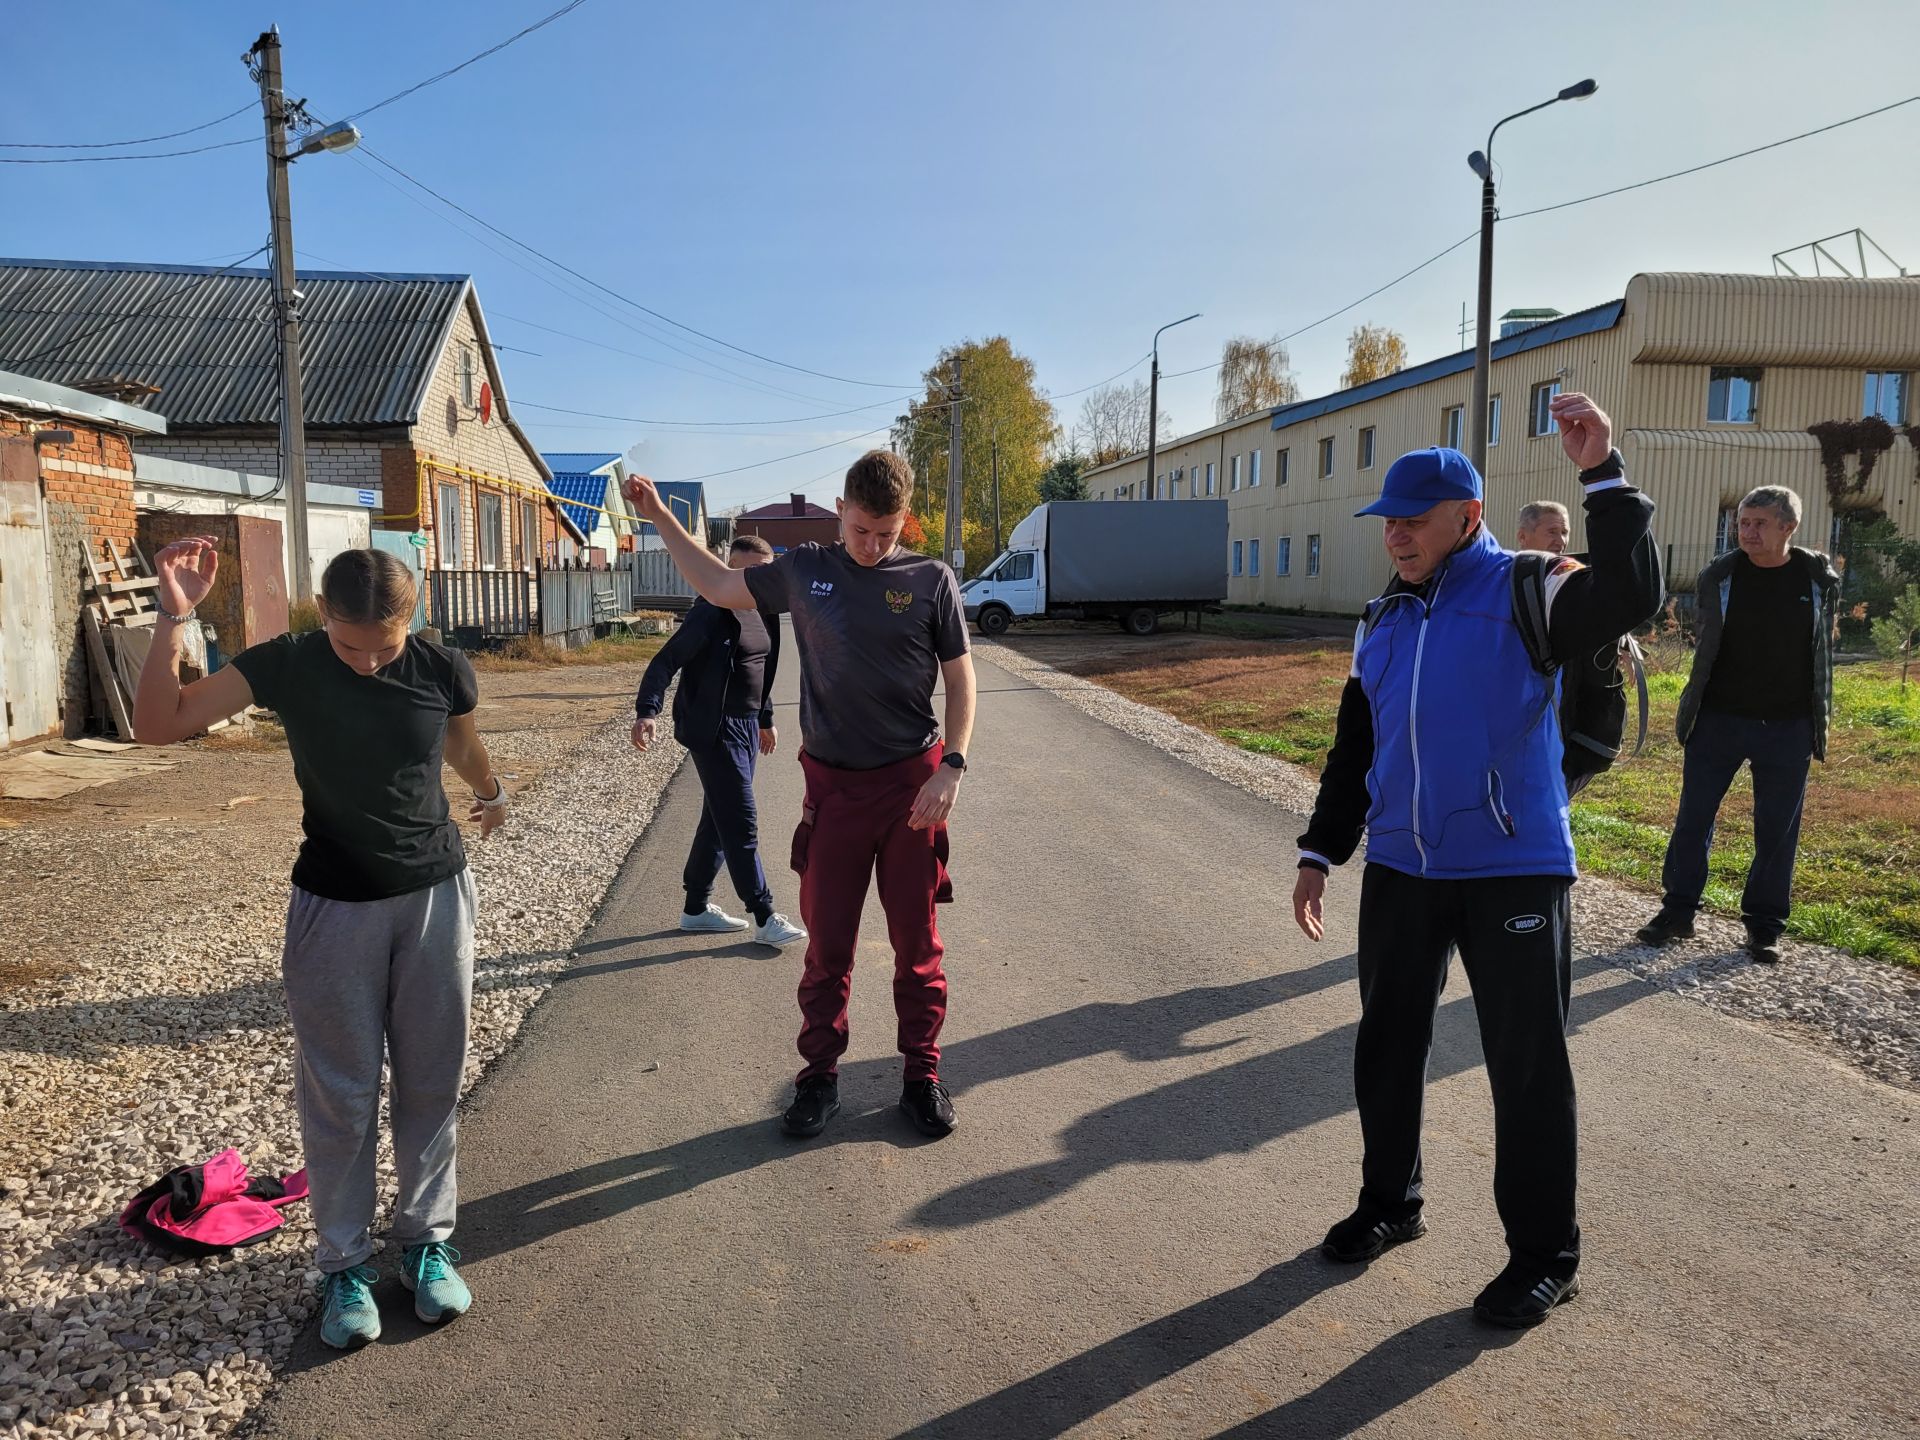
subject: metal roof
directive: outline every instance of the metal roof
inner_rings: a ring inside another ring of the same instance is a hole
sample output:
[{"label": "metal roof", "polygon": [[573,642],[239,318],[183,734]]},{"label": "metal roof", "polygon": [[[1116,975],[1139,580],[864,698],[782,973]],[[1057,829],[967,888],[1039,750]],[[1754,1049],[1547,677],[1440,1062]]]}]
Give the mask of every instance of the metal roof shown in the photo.
[{"label": "metal roof", "polygon": [[541,452],[553,473],[590,474],[618,462],[621,458],[620,454],[588,452]]},{"label": "metal roof", "polygon": [[[547,486],[561,501],[561,511],[580,528],[584,535],[590,535],[605,519],[598,509],[585,508],[589,506],[605,507],[608,476],[588,473],[565,473],[557,469]],[[550,461],[559,457],[548,457]]]},{"label": "metal roof", "polygon": [[0,371],[0,406],[44,413],[53,413],[133,431],[158,434],[166,434],[167,424],[165,417],[110,398],[98,396],[23,375]]},{"label": "metal roof", "polygon": [[[1271,428],[1277,430],[1474,368],[1474,355],[1470,349],[1432,361],[1327,396],[1277,408],[1271,414]],[[1624,311],[1625,300],[1616,300],[1531,327],[1504,339],[1495,340],[1491,347],[1492,359],[1502,359],[1577,336],[1607,330],[1618,324]]]},{"label": "metal roof", "polygon": [[836,511],[803,500],[803,513],[798,515],[794,513],[791,500],[784,500],[759,507],[745,512],[738,518],[748,520],[808,519],[823,519],[838,520]]},{"label": "metal roof", "polygon": [[[276,426],[278,422],[277,344],[272,325],[268,270],[43,260],[0,260],[0,367],[64,385],[108,376],[134,379],[160,388],[140,408],[164,414],[174,430],[213,426]],[[309,429],[413,424],[457,308],[472,286],[468,276],[300,270],[304,398]]]},{"label": "metal roof", "polygon": [[[691,530],[704,509],[704,483],[698,482],[658,481],[656,487],[674,515]],[[639,521],[640,533],[652,533],[654,528],[650,522]]]}]

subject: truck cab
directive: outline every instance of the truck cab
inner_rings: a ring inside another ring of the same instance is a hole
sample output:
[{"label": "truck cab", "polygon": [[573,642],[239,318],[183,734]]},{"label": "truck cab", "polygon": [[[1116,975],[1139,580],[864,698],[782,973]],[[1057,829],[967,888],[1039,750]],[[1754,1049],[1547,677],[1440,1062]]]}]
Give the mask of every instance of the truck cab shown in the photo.
[{"label": "truck cab", "polygon": [[1014,620],[1037,617],[1045,612],[1045,555],[1040,549],[1018,548],[1002,552],[981,574],[963,584],[960,594],[966,619],[977,624],[984,635],[993,636],[1004,634]]}]

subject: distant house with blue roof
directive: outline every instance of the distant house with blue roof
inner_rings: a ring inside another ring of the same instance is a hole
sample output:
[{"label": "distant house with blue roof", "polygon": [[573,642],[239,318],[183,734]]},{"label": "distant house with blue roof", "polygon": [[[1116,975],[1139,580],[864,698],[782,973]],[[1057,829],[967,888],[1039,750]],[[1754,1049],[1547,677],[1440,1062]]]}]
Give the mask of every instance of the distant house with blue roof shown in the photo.
[{"label": "distant house with blue roof", "polygon": [[[671,511],[695,537],[707,544],[709,514],[704,493],[704,486],[702,482],[660,481],[655,485]],[[664,545],[654,526],[650,522],[639,521],[639,548],[644,550],[663,549]]]},{"label": "distant house with blue roof", "polygon": [[548,486],[561,503],[561,509],[586,537],[586,549],[603,551],[601,558],[609,560],[619,553],[637,548],[635,527],[639,524],[622,490],[627,472],[621,454],[588,452],[543,452],[542,456],[552,473]]}]

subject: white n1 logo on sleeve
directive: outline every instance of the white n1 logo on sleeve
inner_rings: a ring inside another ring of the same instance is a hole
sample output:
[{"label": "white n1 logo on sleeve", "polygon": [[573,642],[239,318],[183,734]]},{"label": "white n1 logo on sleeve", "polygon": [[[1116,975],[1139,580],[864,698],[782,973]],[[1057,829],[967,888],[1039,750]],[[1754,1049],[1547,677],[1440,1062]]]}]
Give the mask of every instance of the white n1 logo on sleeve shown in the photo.
[{"label": "white n1 logo on sleeve", "polygon": [[1523,914],[1512,917],[1505,922],[1505,929],[1516,934],[1528,934],[1543,928],[1547,922],[1544,917],[1538,914]]}]

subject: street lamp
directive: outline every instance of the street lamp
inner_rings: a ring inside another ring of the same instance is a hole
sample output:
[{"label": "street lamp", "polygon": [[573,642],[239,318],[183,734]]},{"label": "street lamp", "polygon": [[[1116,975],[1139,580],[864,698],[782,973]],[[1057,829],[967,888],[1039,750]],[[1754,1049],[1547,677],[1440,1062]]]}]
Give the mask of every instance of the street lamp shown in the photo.
[{"label": "street lamp", "polygon": [[1201,317],[1200,311],[1162,326],[1155,333],[1153,338],[1149,413],[1149,442],[1147,450],[1146,479],[1146,488],[1152,491],[1155,487],[1154,478],[1157,450],[1157,390],[1159,377],[1158,344],[1160,336],[1166,330]]},{"label": "street lamp", "polygon": [[343,153],[357,147],[362,138],[361,133],[350,121],[340,121],[326,127],[309,136],[288,158],[292,160],[320,152]]},{"label": "street lamp", "polygon": [[1583,100],[1597,92],[1597,81],[1587,79],[1562,89],[1555,97],[1504,118],[1492,128],[1485,151],[1474,151],[1468,158],[1469,166],[1482,182],[1480,254],[1472,417],[1472,463],[1484,478],[1487,446],[1491,347],[1491,291],[1494,225],[1496,217],[1495,183],[1492,156],[1493,138],[1503,125],[1563,100]]}]

